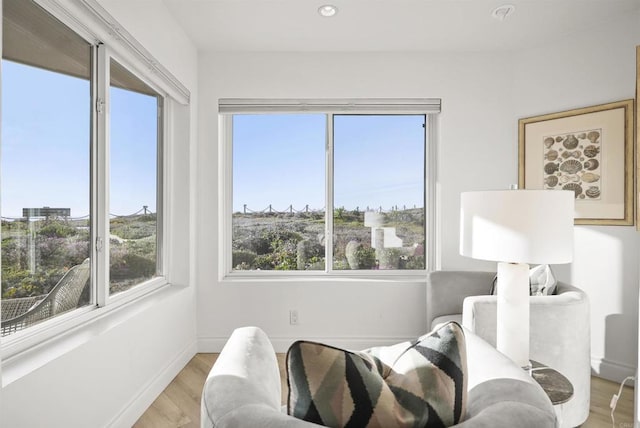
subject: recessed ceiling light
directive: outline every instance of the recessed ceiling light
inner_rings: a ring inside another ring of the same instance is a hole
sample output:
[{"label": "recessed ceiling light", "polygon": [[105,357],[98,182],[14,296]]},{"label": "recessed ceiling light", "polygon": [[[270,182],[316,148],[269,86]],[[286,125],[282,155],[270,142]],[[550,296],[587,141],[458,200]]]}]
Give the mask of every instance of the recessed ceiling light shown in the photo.
[{"label": "recessed ceiling light", "polygon": [[336,6],[328,4],[320,7],[319,6],[318,12],[321,16],[326,17],[331,17],[335,15],[336,15],[338,10]]},{"label": "recessed ceiling light", "polygon": [[516,10],[514,5],[503,5],[498,7],[493,10],[491,15],[496,19],[500,20],[498,21],[503,21]]}]

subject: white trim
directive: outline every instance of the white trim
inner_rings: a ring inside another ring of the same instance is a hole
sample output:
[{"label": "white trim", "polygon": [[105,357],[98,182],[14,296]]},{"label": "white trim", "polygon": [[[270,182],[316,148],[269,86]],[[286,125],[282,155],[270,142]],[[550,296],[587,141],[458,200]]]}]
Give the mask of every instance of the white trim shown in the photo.
[{"label": "white trim", "polygon": [[628,376],[636,376],[637,368],[631,365],[610,360],[606,358],[602,358],[591,356],[591,364],[592,370],[596,376],[616,382],[620,382]]},{"label": "white trim", "polygon": [[333,211],[329,212],[330,207],[334,207],[334,118],[333,114],[326,114],[325,142],[326,146],[325,149],[326,153],[325,162],[325,241],[325,273],[330,275],[333,271],[333,230],[334,224]]},{"label": "white trim", "polygon": [[425,233],[425,266],[427,271],[433,271],[439,269],[439,258],[437,252],[440,247],[439,236],[439,220],[438,211],[439,203],[437,189],[438,178],[437,159],[438,154],[437,145],[437,116],[433,114],[427,114],[425,117],[425,141],[426,145],[425,150],[425,198],[424,205],[425,209],[424,213],[426,218]]},{"label": "white trim", "polygon": [[127,31],[95,0],[34,0],[50,13],[88,40],[95,44],[102,42],[109,43],[113,50],[126,60],[124,65],[132,66],[140,74],[148,76],[149,80],[159,86],[162,90],[181,103],[187,105],[190,101],[190,91]]},{"label": "white trim", "polygon": [[[218,281],[263,281],[284,280],[288,281],[309,280],[354,280],[423,281],[428,270],[432,270],[440,264],[438,250],[439,236],[438,232],[437,179],[437,121],[435,113],[440,111],[440,99],[382,99],[308,100],[292,99],[270,100],[248,99],[219,99],[218,136],[218,175],[219,185],[218,200],[219,206],[218,237]],[[231,246],[232,248],[233,161],[232,157],[233,147],[233,113],[246,113],[251,112],[262,113],[297,113],[313,111],[326,116],[325,181],[325,257],[325,271],[233,271]],[[334,205],[333,121],[335,115],[341,114],[341,107],[347,107],[352,114],[408,114],[424,116],[426,129],[424,135],[424,164],[425,176],[424,180],[425,232],[425,270],[393,270],[361,271],[335,270],[331,264],[333,251],[333,216],[328,209]],[[389,106],[400,109],[392,113],[387,112]],[[421,109],[414,111],[406,111],[417,106]],[[319,107],[319,110],[312,110],[309,106]],[[329,107],[339,110],[324,111]],[[375,110],[368,111],[369,106]]]},{"label": "white trim", "polygon": [[434,98],[391,98],[387,99],[379,98],[347,99],[238,99],[226,98],[228,99],[219,99],[219,113],[223,114],[244,113],[288,113],[292,112],[321,113],[339,113],[350,112],[388,114],[431,114],[440,112],[441,100]]},{"label": "white trim", "polygon": [[177,218],[173,214],[174,209],[172,203],[172,190],[174,187],[174,175],[170,163],[173,158],[174,147],[169,142],[173,135],[174,124],[171,119],[174,111],[173,102],[176,102],[170,98],[162,98],[162,106],[161,129],[158,130],[163,134],[159,136],[160,140],[158,146],[159,156],[161,156],[159,167],[161,170],[157,172],[157,198],[156,207],[157,237],[156,241],[157,261],[159,264],[159,275],[165,277],[169,282],[173,283],[171,273],[170,264],[172,249],[173,235],[168,221]]},{"label": "white trim", "polygon": [[[43,352],[49,354],[50,344],[60,341],[71,341],[76,330],[89,326],[94,322],[97,322],[105,316],[131,304],[137,305],[145,296],[149,296],[169,286],[164,278],[155,278],[116,295],[107,306],[101,307],[89,305],[57,316],[7,336],[1,337],[2,344],[0,356],[5,368],[13,364],[22,358],[30,359],[29,354]],[[12,382],[15,375],[8,375],[8,370],[3,370],[2,385],[6,386],[8,383]],[[48,362],[53,359],[53,354],[43,358]]]},{"label": "white trim", "polygon": [[144,385],[129,401],[120,412],[107,423],[106,427],[118,427],[133,426],[135,423],[151,405],[162,392],[197,353],[197,342],[194,341],[179,352],[159,374]]},{"label": "white trim", "polygon": [[219,245],[218,257],[219,263],[219,280],[224,279],[232,270],[232,253],[227,249],[231,246],[232,216],[232,185],[233,169],[232,156],[233,124],[231,115],[220,115],[218,122],[219,135],[218,139],[221,143],[219,146],[218,169],[218,179],[220,190],[218,193],[218,203],[219,229],[218,227]]},{"label": "white trim", "polygon": [[328,272],[317,270],[319,271],[237,271],[222,276],[219,282],[226,283],[246,283],[250,284],[275,282],[278,283],[303,283],[307,284],[324,282],[355,283],[363,282],[372,283],[426,283],[426,276],[425,271],[421,270],[409,271],[404,270],[374,271],[349,271],[338,271]]},{"label": "white trim", "polygon": [[167,296],[180,291],[180,287],[170,286],[166,283],[150,283],[140,286],[134,299],[120,299],[103,308],[91,306],[69,312],[8,336],[3,337],[2,356],[2,386],[4,387],[78,347],[115,326],[127,320],[130,316],[146,309],[150,305]]},{"label": "white trim", "polygon": [[[380,336],[358,337],[338,337],[316,336],[308,336],[298,337],[270,337],[269,339],[273,346],[276,353],[286,353],[290,345],[294,342],[302,339],[326,344],[345,349],[361,350],[378,346],[388,346],[408,341],[414,340],[419,336]],[[198,340],[198,353],[217,353],[221,352],[229,337],[213,337],[200,337]]]},{"label": "white trim", "polygon": [[[92,212],[92,221],[95,238],[92,243],[96,276],[91,283],[96,287],[96,303],[100,307],[106,306],[108,299],[110,242],[109,208],[110,186],[109,178],[110,164],[110,95],[109,84],[110,80],[109,49],[106,45],[97,45],[97,67],[95,72],[96,78],[93,84],[96,89],[97,96],[92,107],[96,120],[97,127],[92,144],[96,153],[94,169],[93,173],[96,181]],[[101,111],[98,107],[99,102],[102,106]]]}]

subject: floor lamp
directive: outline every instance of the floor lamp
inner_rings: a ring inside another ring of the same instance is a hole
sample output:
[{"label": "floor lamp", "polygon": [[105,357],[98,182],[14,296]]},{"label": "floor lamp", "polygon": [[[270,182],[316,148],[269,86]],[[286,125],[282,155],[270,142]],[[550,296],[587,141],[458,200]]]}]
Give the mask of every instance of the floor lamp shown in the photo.
[{"label": "floor lamp", "polygon": [[573,231],[575,195],[573,191],[548,190],[507,190],[495,191],[463,192],[461,198],[460,254],[472,258],[498,262],[497,295],[497,325],[496,348],[522,367],[529,367],[529,264],[558,264],[571,262],[573,257]]}]

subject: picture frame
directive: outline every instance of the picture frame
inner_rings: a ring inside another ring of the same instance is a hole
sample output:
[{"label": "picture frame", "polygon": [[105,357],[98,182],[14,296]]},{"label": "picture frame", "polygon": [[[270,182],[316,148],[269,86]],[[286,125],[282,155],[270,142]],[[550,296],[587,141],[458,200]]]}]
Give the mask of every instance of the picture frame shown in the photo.
[{"label": "picture frame", "polygon": [[556,189],[573,190],[576,195],[575,225],[631,225],[635,224],[634,207],[634,99],[609,103],[520,119],[519,124],[519,148],[518,183],[519,189]]},{"label": "picture frame", "polygon": [[635,205],[636,213],[636,227],[639,232],[640,230],[640,150],[638,146],[638,139],[640,139],[640,61],[640,45],[636,47],[636,86],[635,109],[635,118],[636,130],[635,135],[636,157],[636,186],[635,193],[636,207]]}]

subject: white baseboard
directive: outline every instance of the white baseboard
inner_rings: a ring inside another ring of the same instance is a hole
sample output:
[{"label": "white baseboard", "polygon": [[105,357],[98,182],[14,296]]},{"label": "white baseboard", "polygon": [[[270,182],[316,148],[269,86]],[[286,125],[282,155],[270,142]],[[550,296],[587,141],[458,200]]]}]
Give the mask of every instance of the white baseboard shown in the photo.
[{"label": "white baseboard", "polygon": [[[401,342],[414,340],[418,337],[294,337],[269,337],[277,353],[285,353],[293,342],[301,339],[323,343],[341,348],[355,350],[360,350],[376,346],[386,346],[396,344]],[[198,339],[198,352],[205,353],[217,353],[221,351],[229,337],[202,337]]]},{"label": "white baseboard", "polygon": [[129,402],[107,425],[107,427],[131,427],[149,407],[175,377],[187,364],[197,352],[197,342],[193,342],[176,355],[176,356],[158,375],[154,377],[145,385],[138,392]]},{"label": "white baseboard", "polygon": [[[593,374],[599,377],[616,382],[620,382],[629,376],[636,376],[637,367],[609,360],[603,358],[591,357],[591,365]],[[630,383],[626,384],[630,386]]]}]

